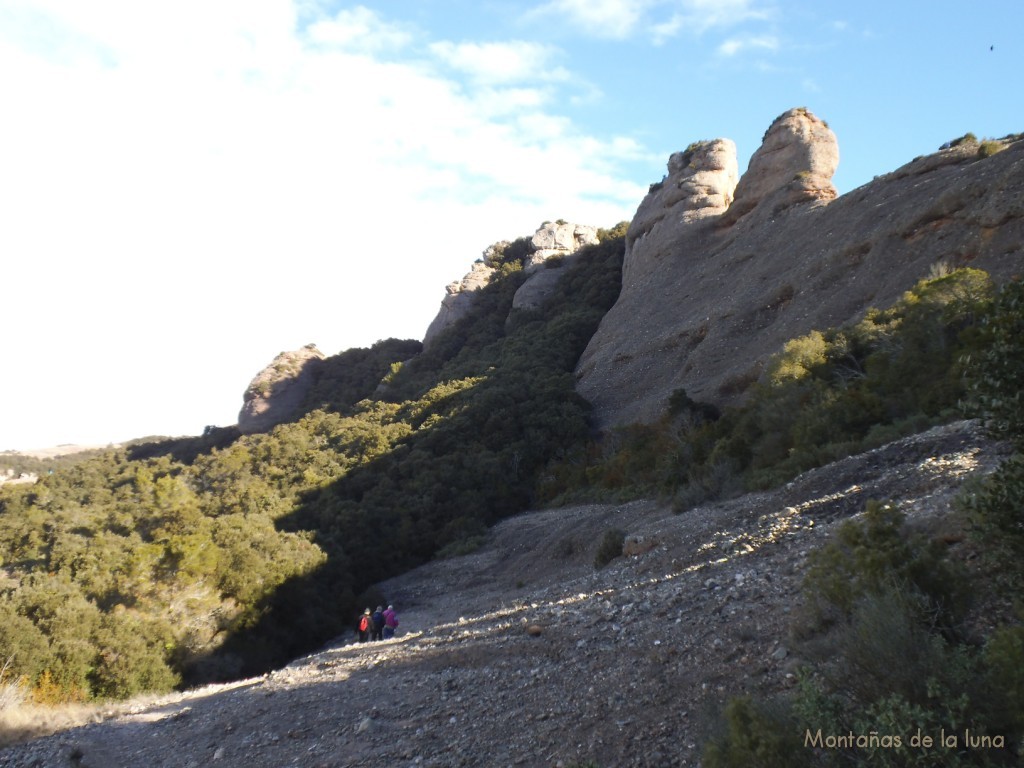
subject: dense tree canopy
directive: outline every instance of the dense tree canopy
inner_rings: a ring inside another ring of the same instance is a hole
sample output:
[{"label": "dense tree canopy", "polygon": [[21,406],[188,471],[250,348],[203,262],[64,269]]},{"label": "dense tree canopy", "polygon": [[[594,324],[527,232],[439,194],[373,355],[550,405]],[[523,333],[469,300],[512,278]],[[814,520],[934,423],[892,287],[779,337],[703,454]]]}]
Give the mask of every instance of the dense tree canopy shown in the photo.
[{"label": "dense tree canopy", "polygon": [[347,628],[357,595],[376,581],[478,538],[489,524],[532,503],[535,475],[550,459],[587,437],[587,404],[575,394],[571,372],[588,339],[617,295],[623,245],[619,232],[588,250],[541,311],[510,313],[514,292],[523,283],[522,260],[530,250],[514,242],[495,257],[496,277],[480,293],[472,312],[422,355],[420,342],[382,341],[369,350],[351,350],[321,362],[302,417],[267,434],[240,436],[235,430],[211,428],[201,437],[150,441],[92,455],[44,476],[36,485],[5,488],[0,497],[0,652],[9,669],[48,700],[113,696],[260,671],[321,643]]}]

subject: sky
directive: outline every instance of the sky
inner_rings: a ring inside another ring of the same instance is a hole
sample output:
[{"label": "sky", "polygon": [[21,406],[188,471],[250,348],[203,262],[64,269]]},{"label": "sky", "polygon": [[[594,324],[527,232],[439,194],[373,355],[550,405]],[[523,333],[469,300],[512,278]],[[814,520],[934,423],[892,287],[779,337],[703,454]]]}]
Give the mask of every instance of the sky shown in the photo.
[{"label": "sky", "polygon": [[40,448],[63,444],[102,445],[150,435],[190,435],[235,423],[247,383],[280,352],[315,343],[327,356],[390,337],[421,339],[450,283],[461,278],[489,244],[531,234],[545,221],[560,219],[607,227],[631,218],[650,184],[662,178],[669,155],[700,139],[733,138],[742,172],[775,116],[805,106],[828,123],[839,139],[840,165],[833,182],[843,194],[968,132],[986,139],[1024,131],[1023,2],[923,0],[824,2],[785,0],[403,0],[358,4],[320,0],[0,0],[0,450]]}]

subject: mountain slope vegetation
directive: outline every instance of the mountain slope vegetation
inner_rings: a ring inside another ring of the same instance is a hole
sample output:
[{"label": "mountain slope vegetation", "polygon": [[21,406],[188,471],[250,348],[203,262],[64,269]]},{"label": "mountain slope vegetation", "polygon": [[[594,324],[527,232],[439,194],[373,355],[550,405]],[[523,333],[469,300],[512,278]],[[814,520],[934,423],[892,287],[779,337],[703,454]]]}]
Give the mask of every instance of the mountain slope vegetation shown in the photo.
[{"label": "mountain slope vegetation", "polygon": [[[263,671],[344,631],[358,607],[356,596],[378,580],[425,561],[448,548],[471,545],[498,518],[525,509],[533,500],[534,477],[552,458],[588,436],[587,405],[574,391],[573,365],[618,291],[623,246],[621,228],[590,249],[542,310],[510,314],[512,298],[524,279],[520,249],[508,248],[490,285],[481,291],[473,312],[412,362],[402,365],[412,348],[408,342],[385,341],[367,353],[342,353],[311,393],[309,413],[266,434],[239,436],[231,430],[210,430],[202,438],[164,441],[104,452],[45,476],[35,485],[4,488],[0,500],[0,644],[6,682],[19,681],[43,702],[113,697]],[[383,379],[381,393],[368,398]]]},{"label": "mountain slope vegetation", "polygon": [[620,226],[589,247],[541,310],[511,311],[512,298],[526,276],[516,247],[498,257],[498,271],[464,318],[411,360],[416,343],[387,341],[328,366],[332,381],[314,390],[305,416],[265,434],[241,436],[230,430],[211,430],[200,438],[152,443],[101,453],[45,476],[35,485],[0,489],[0,656],[5,663],[3,683],[19,683],[41,702],[108,698],[267,671],[345,631],[363,605],[381,598],[371,586],[432,558],[471,550],[497,520],[539,504],[579,498],[633,498],[657,493],[675,499],[680,510],[700,499],[776,484],[809,467],[954,416],[966,387],[961,360],[988,353],[993,342],[981,329],[992,312],[994,290],[984,274],[969,269],[923,282],[890,309],[874,311],[853,328],[825,329],[790,343],[743,405],[722,413],[677,391],[662,421],[595,436],[591,431],[587,403],[575,392],[573,367],[620,288],[624,228]]}]

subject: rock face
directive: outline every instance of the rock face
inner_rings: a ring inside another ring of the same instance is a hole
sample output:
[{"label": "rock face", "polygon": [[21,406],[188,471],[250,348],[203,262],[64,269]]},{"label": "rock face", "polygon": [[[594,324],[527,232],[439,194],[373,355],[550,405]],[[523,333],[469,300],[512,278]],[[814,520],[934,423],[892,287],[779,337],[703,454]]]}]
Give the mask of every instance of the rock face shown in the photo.
[{"label": "rock face", "polygon": [[556,222],[545,222],[535,233],[531,241],[532,253],[528,258],[525,265],[526,270],[534,270],[552,257],[572,254],[582,246],[598,243],[597,228],[592,226],[575,224],[560,220]]},{"label": "rock face", "polygon": [[760,376],[767,358],[793,337],[859,319],[868,307],[887,307],[937,267],[976,266],[1000,280],[1024,270],[1024,141],[1007,139],[998,153],[983,158],[977,143],[963,143],[910,163],[838,198],[830,180],[838,162],[836,139],[824,123],[805,109],[791,110],[774,121],[739,184],[729,187],[735,158],[729,141],[705,142],[672,156],[665,181],[652,187],[628,229],[621,294],[588,346],[577,367],[578,391],[594,405],[598,427],[657,420],[674,390],[683,387],[693,399],[721,406],[736,403]]},{"label": "rock face", "polygon": [[727,210],[732,200],[739,176],[735,144],[729,139],[693,143],[686,151],[674,153],[668,160],[668,174],[661,182],[651,185],[650,192],[641,203],[626,234],[626,259],[623,265],[623,281],[628,283],[632,272],[644,273],[657,268],[655,263],[648,263],[646,258],[658,259],[658,254],[673,249],[675,239],[681,230],[707,218],[716,216]]},{"label": "rock face", "polygon": [[[538,306],[549,293],[569,263],[564,258],[573,255],[581,246],[598,242],[596,227],[559,221],[543,223],[530,241],[530,251],[524,262],[524,270],[531,274],[514,298],[513,309],[528,309]],[[510,243],[503,240],[488,247],[466,276],[448,285],[438,314],[428,327],[423,340],[424,347],[428,347],[442,332],[467,314],[476,299],[474,293],[487,285],[495,271],[493,266]],[[554,257],[564,257],[559,263],[552,261]]]},{"label": "rock face", "polygon": [[473,302],[473,293],[486,286],[495,270],[484,262],[477,261],[461,280],[450,283],[446,288],[446,294],[443,299],[438,314],[430,324],[424,336],[423,342],[425,349],[442,332],[467,314]]},{"label": "rock face", "polygon": [[525,310],[538,308],[550,294],[565,271],[575,263],[579,247],[598,243],[597,227],[574,224],[560,221],[555,223],[547,222],[538,229],[531,241],[533,251],[527,259],[524,269],[530,275],[513,297],[512,310]]},{"label": "rock face", "polygon": [[281,353],[250,382],[243,396],[243,406],[238,417],[238,429],[245,434],[264,432],[281,423],[291,420],[298,415],[298,410],[315,379],[316,365],[325,357],[313,343],[298,350]]}]

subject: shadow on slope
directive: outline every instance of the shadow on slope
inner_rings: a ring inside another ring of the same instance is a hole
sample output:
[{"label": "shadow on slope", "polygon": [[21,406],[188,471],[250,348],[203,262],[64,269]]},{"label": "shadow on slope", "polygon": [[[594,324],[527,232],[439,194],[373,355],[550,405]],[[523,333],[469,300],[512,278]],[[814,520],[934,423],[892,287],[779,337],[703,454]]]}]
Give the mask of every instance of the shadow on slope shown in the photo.
[{"label": "shadow on slope", "polygon": [[618,294],[623,239],[616,236],[595,247],[564,278],[540,311],[510,313],[513,295],[525,278],[518,265],[504,270],[482,291],[471,313],[452,328],[426,354],[394,369],[380,400],[358,404],[365,419],[358,439],[345,446],[353,464],[339,477],[301,494],[292,511],[277,520],[278,529],[306,536],[328,555],[326,564],[311,573],[289,579],[255,607],[217,651],[191,664],[191,683],[263,672],[322,645],[351,627],[366,598],[359,597],[369,586],[434,558],[476,547],[492,523],[530,507],[537,477],[550,462],[589,437],[588,405],[574,390],[573,368],[603,315]]}]

